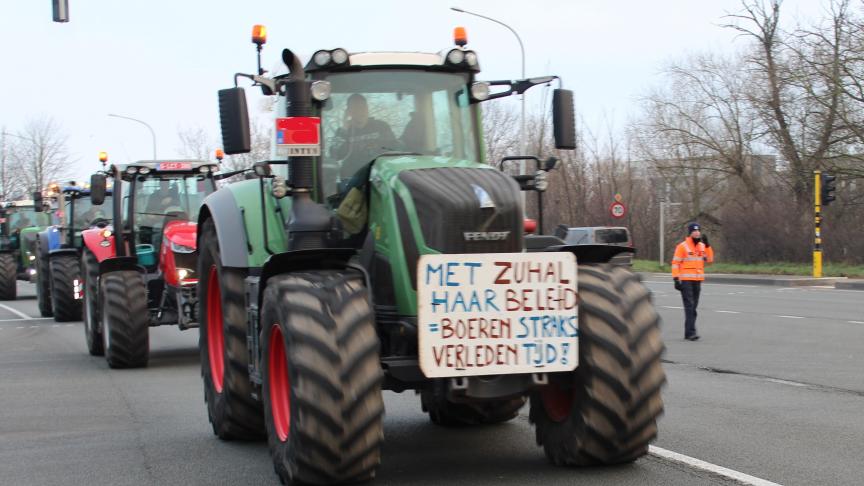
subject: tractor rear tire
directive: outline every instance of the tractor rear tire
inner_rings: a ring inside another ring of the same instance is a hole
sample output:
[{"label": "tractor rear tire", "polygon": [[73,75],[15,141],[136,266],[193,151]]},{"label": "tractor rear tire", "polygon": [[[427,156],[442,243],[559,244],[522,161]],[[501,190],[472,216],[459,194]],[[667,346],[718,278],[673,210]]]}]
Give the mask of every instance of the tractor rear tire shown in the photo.
[{"label": "tractor rear tire", "polygon": [[447,400],[445,389],[442,382],[434,383],[432,388],[425,390],[421,393],[421,401],[423,410],[429,414],[430,419],[434,424],[447,427],[455,427],[496,424],[506,422],[518,416],[519,410],[525,405],[527,398],[523,396],[505,399],[464,402],[454,402]]},{"label": "tractor rear tire", "polygon": [[51,280],[51,306],[53,310],[55,321],[60,322],[68,322],[81,320],[82,315],[82,301],[75,298],[74,284],[77,279],[80,290],[81,278],[81,272],[78,258],[73,255],[61,254],[51,259],[49,265]]},{"label": "tractor rear tire", "polygon": [[133,270],[120,270],[103,274],[100,280],[99,313],[102,318],[103,341],[106,360],[110,368],[133,368],[144,367],[148,364],[149,346],[149,314],[145,284],[141,274]]},{"label": "tractor rear tire", "polygon": [[269,447],[276,471],[283,484],[336,484],[353,483],[372,479],[380,463],[384,408],[381,387],[383,376],[379,359],[379,345],[368,291],[359,275],[337,271],[320,271],[274,276],[267,281],[262,307],[263,397]]},{"label": "tractor rear tire", "polygon": [[83,279],[84,297],[83,314],[82,318],[84,325],[85,338],[90,355],[95,356],[104,356],[104,347],[103,334],[101,328],[101,321],[99,313],[98,290],[98,261],[94,254],[89,250],[85,248],[82,252],[81,261],[81,272]]},{"label": "tractor rear tire", "polygon": [[17,297],[17,263],[13,253],[0,253],[0,300],[15,300]]},{"label": "tractor rear tire", "polygon": [[580,265],[578,283],[580,300],[579,311],[579,367],[572,373],[550,375],[550,384],[534,392],[531,397],[530,420],[535,424],[537,444],[544,447],[547,458],[556,465],[580,466],[617,464],[631,462],[646,454],[650,443],[657,435],[657,420],[664,410],[660,392],[667,379],[660,363],[664,349],[659,326],[660,321],[648,291],[635,275],[625,268],[606,265]]},{"label": "tractor rear tire", "polygon": [[[51,297],[50,276],[49,262],[48,255],[40,251],[37,254],[36,264],[37,278],[36,290],[38,306],[42,317],[52,317],[53,313]],[[37,241],[36,249],[41,246]]]},{"label": "tractor rear tire", "polygon": [[240,269],[222,267],[215,226],[212,220],[206,220],[201,227],[201,245],[197,269],[200,281],[198,286],[199,346],[201,369],[209,420],[216,435],[223,440],[260,440],[266,438],[262,404],[253,397],[254,391],[248,372],[249,354],[247,343],[247,320],[244,274]]}]

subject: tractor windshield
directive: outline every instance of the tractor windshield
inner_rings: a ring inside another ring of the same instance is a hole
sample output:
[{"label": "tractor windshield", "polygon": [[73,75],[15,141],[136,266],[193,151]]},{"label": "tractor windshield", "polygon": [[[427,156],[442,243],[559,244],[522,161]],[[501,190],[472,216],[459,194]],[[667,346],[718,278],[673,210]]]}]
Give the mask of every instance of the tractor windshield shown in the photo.
[{"label": "tractor windshield", "polygon": [[[89,228],[96,222],[100,220],[110,221],[112,204],[110,195],[105,195],[105,202],[101,205],[93,205],[89,197],[81,197],[75,200],[74,205],[74,219],[71,226],[75,228],[76,232]],[[65,204],[65,225],[70,226],[69,218],[71,211],[71,200]]]},{"label": "tractor windshield", "polygon": [[[155,229],[164,227],[165,219],[177,219],[185,221],[192,221],[197,220],[199,208],[205,196],[212,192],[214,188],[212,180],[192,175],[188,176],[169,176],[149,177],[135,182],[134,201],[134,215],[136,228],[146,227]],[[127,213],[128,198],[124,202],[124,213]]]},{"label": "tractor windshield", "polygon": [[337,194],[344,183],[363,170],[377,157],[383,154],[405,152],[480,161],[480,152],[474,106],[470,104],[467,87],[469,80],[468,74],[442,73],[416,70],[371,70],[367,71],[329,74],[327,80],[331,83],[332,93],[324,105],[322,114],[323,156],[323,184],[326,197]]},{"label": "tractor windshield", "polygon": [[36,212],[34,208],[17,208],[9,210],[8,217],[10,232],[15,232],[30,227],[42,227],[50,225],[50,216],[43,212]]}]

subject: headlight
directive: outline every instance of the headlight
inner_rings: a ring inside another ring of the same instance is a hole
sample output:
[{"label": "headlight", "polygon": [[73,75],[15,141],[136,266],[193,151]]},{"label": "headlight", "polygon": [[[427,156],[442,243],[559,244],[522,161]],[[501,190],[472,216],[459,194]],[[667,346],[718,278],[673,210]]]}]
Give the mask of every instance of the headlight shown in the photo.
[{"label": "headlight", "polygon": [[194,273],[194,271],[190,269],[182,268],[178,268],[177,270],[177,274],[178,280],[182,281],[192,277]]},{"label": "headlight", "polygon": [[465,53],[460,49],[452,49],[447,55],[447,61],[452,64],[460,64],[464,61],[465,57]]},{"label": "headlight", "polygon": [[322,50],[315,53],[313,58],[314,63],[319,66],[325,66],[331,62],[332,56],[329,51]]},{"label": "headlight", "polygon": [[178,244],[172,241],[170,247],[173,252],[184,254],[193,253],[197,250],[194,247]]},{"label": "headlight", "polygon": [[471,96],[476,100],[483,101],[489,98],[490,92],[490,87],[489,83],[485,82],[476,82],[471,85]]},{"label": "headlight", "polygon": [[472,67],[476,67],[478,64],[478,58],[476,53],[472,51],[467,51],[465,54],[465,60],[468,65]]},{"label": "headlight", "polygon": [[35,255],[30,255],[29,258],[30,261],[32,261],[36,259]]},{"label": "headlight", "polygon": [[545,191],[548,187],[547,172],[543,171],[538,171],[535,175],[534,185],[534,189],[541,192]]},{"label": "headlight", "polygon": [[331,52],[332,56],[332,61],[337,64],[343,64],[347,62],[349,57],[347,51],[341,49],[336,49]]},{"label": "headlight", "polygon": [[330,97],[331,93],[331,84],[329,81],[321,80],[317,80],[312,83],[311,88],[311,94],[314,99],[318,101],[325,101]]},{"label": "headlight", "polygon": [[199,167],[199,172],[203,174],[206,174],[210,172],[210,166],[205,166],[207,165]]},{"label": "headlight", "polygon": [[136,167],[127,167],[126,172],[128,174],[135,174],[138,170],[138,168]]},{"label": "headlight", "polygon": [[108,238],[112,235],[112,231],[108,229],[104,229],[101,234],[103,238]]},{"label": "headlight", "polygon": [[139,174],[145,175],[152,171],[151,170],[151,169],[147,167],[141,167],[138,171]]}]

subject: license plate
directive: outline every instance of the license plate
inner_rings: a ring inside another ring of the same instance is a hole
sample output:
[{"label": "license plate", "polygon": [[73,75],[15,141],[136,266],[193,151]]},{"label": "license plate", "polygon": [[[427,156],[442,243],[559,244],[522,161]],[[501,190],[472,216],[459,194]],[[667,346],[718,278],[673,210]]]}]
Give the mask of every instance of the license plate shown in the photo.
[{"label": "license plate", "polygon": [[423,255],[419,260],[417,276],[419,353],[420,366],[425,376],[431,378],[572,371],[578,364],[578,318],[577,271],[575,254],[563,252],[532,253]]}]

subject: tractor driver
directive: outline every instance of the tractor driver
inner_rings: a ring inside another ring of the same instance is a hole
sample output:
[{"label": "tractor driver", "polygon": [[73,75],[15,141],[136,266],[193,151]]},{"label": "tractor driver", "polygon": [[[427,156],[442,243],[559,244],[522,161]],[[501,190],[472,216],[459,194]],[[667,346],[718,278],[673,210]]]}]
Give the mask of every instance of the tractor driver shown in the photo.
[{"label": "tractor driver", "polygon": [[362,94],[354,93],[348,97],[347,104],[342,126],[336,131],[331,157],[342,160],[340,175],[341,181],[347,181],[378,155],[385,152],[394,150],[398,143],[391,128],[387,123],[369,116],[369,110],[366,98]]}]

